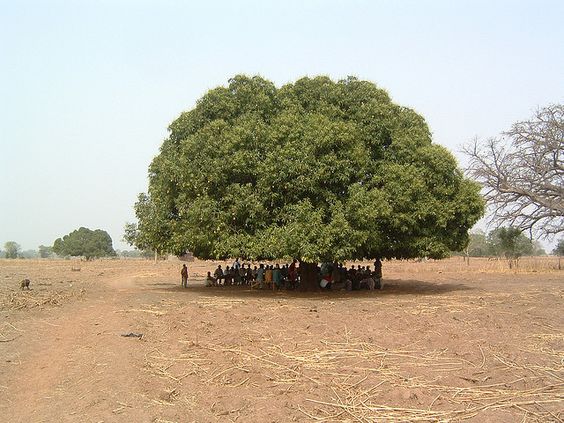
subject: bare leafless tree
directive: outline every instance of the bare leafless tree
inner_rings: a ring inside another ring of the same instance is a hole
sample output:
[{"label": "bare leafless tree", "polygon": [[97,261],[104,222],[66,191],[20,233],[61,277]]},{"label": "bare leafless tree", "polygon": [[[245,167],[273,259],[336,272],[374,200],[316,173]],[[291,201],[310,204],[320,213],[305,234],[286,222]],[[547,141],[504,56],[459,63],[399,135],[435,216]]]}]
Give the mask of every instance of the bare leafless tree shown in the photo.
[{"label": "bare leafless tree", "polygon": [[510,130],[498,137],[481,141],[477,139],[463,149],[470,161],[467,173],[483,185],[485,198],[490,208],[492,220],[501,224],[506,224],[543,238],[550,238],[564,231],[564,105],[558,104],[539,109],[531,120],[515,123]]}]

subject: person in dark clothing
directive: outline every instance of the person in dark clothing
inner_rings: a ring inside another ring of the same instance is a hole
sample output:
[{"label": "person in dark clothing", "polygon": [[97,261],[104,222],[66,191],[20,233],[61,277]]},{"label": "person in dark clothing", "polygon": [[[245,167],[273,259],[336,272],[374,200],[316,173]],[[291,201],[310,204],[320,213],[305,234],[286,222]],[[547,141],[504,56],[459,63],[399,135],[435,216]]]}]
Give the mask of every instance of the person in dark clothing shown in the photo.
[{"label": "person in dark clothing", "polygon": [[182,280],[181,284],[182,288],[186,288],[187,286],[188,274],[188,270],[186,264],[183,264],[183,266],[181,272],[181,280]]},{"label": "person in dark clothing", "polygon": [[375,282],[375,288],[377,289],[381,289],[383,288],[382,275],[382,263],[380,259],[381,258],[377,258],[374,263],[374,267],[373,278]]}]

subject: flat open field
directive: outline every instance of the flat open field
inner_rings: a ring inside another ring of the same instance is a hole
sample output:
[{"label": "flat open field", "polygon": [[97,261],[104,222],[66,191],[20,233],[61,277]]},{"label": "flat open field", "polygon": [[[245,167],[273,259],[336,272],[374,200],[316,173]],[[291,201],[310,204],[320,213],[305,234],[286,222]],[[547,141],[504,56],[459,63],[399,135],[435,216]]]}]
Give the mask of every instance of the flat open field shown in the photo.
[{"label": "flat open field", "polygon": [[[564,420],[564,271],[556,270],[557,258],[523,260],[518,271],[509,271],[503,262],[471,259],[469,267],[457,258],[434,262],[384,262],[384,290],[316,293],[257,291],[246,287],[204,288],[203,275],[217,265],[212,262],[190,262],[189,289],[180,289],[180,261],[103,260],[87,262],[68,260],[0,260],[0,421],[15,422],[395,422],[467,421],[472,422],[560,422]],[[32,279],[31,291],[21,291],[18,282],[25,277]],[[131,333],[143,334],[141,338],[121,336]]]}]

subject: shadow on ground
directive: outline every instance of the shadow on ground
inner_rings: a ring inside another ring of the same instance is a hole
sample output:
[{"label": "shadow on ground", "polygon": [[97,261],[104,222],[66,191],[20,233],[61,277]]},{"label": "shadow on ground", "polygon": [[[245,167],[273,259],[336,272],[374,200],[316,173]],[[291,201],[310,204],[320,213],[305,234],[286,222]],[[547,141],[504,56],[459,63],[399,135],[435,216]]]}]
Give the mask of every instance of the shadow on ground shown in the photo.
[{"label": "shadow on ground", "polygon": [[371,297],[375,298],[388,296],[417,295],[433,296],[446,294],[459,291],[470,291],[475,289],[464,284],[458,283],[434,283],[416,280],[396,280],[385,280],[384,289],[375,291],[363,290],[357,291],[335,290],[322,290],[311,292],[302,292],[298,290],[282,290],[252,289],[248,286],[205,287],[202,280],[194,280],[190,282],[187,288],[182,288],[176,283],[145,283],[143,288],[156,291],[177,292],[179,296],[184,293],[199,294],[207,296],[234,298],[272,298],[276,299],[285,298],[329,299],[364,298]]}]

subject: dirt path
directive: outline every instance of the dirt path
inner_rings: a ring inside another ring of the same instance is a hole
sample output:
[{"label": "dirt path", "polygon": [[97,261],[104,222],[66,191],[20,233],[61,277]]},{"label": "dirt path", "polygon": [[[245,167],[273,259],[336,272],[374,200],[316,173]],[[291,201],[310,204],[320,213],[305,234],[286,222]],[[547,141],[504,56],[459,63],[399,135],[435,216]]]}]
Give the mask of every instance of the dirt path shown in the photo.
[{"label": "dirt path", "polygon": [[[297,421],[470,421],[474,422],[561,421],[564,414],[564,346],[563,279],[559,273],[519,274],[450,271],[433,263],[410,270],[404,265],[389,269],[386,289],[381,292],[336,292],[308,295],[292,292],[265,292],[242,289],[206,289],[192,277],[189,290],[178,288],[178,263],[141,264],[122,262],[83,263],[81,272],[70,272],[68,263],[41,263],[28,268],[0,268],[0,277],[8,280],[31,274],[35,290],[28,294],[16,291],[13,295],[34,298],[56,292],[64,299],[60,307],[49,305],[16,311],[3,311],[0,341],[0,414],[6,422],[220,422],[241,421],[274,422]],[[212,263],[191,266],[191,274],[201,278]],[[120,336],[130,332],[143,333],[143,339]],[[79,289],[86,293],[66,298],[64,294]]]},{"label": "dirt path", "polygon": [[[137,338],[127,338],[120,335],[140,330],[139,326],[131,314],[123,311],[140,305],[142,292],[132,277],[113,277],[103,281],[104,285],[90,292],[79,302],[36,314],[35,318],[24,320],[18,329],[22,331],[18,349],[12,350],[7,362],[13,367],[3,382],[5,395],[1,412],[11,422],[95,421],[91,417],[96,416],[97,421],[146,421],[142,411],[131,406],[139,403],[141,392],[139,385],[139,365],[143,357],[143,349]],[[127,415],[120,419],[121,412],[127,409]]]}]

